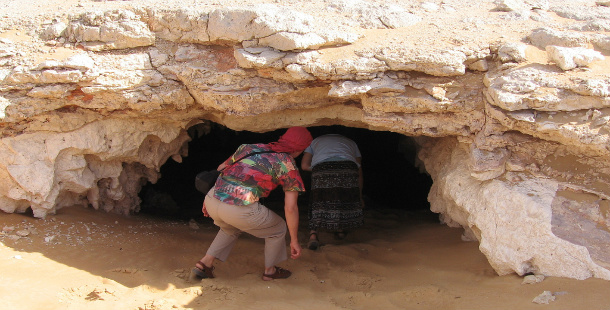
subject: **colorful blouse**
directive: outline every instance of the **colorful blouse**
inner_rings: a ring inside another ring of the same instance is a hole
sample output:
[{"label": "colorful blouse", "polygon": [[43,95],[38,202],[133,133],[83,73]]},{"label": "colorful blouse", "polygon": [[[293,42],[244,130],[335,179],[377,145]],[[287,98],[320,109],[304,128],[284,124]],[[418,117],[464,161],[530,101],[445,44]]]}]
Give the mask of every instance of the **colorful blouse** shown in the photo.
[{"label": "colorful blouse", "polygon": [[257,154],[247,157],[235,163],[235,161],[250,153],[264,151],[272,151],[267,144],[242,144],[231,157],[224,162],[227,166],[223,171],[215,184],[215,190],[214,197],[226,203],[234,205],[247,205],[256,202],[262,197],[267,197],[278,185],[282,185],[283,191],[305,191],[304,184],[294,159],[288,153],[275,153],[277,152]]}]

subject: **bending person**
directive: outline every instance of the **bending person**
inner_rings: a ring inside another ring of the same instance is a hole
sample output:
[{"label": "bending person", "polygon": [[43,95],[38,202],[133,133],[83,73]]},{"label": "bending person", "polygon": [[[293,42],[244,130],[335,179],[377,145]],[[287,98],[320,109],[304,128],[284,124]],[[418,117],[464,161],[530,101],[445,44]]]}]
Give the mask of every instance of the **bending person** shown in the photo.
[{"label": "bending person", "polygon": [[[214,278],[214,265],[215,259],[225,262],[242,231],[265,240],[265,264],[262,280],[268,280],[288,278],[291,272],[275,265],[287,259],[287,252],[285,236],[288,229],[290,237],[290,248],[291,258],[296,259],[301,255],[301,248],[297,237],[299,214],[297,202],[298,193],[305,190],[304,185],[294,158],[298,157],[311,142],[313,137],[305,127],[291,127],[277,142],[266,144],[245,144],[240,146],[234,154],[219,166],[217,170],[223,170],[214,187],[208,192],[203,203],[202,212],[213,219],[215,225],[219,226],[220,230],[203,258],[197,262],[192,274],[199,278]],[[259,202],[260,197],[267,197],[273,189],[281,184],[285,195],[284,201],[285,220]],[[246,157],[242,160],[238,159],[254,152],[265,152]]]},{"label": "bending person", "polygon": [[363,224],[363,207],[362,192],[363,180],[361,164],[361,154],[358,147],[354,141],[344,136],[337,134],[327,134],[314,139],[310,146],[305,151],[301,163],[301,168],[306,171],[312,171],[312,180],[310,200],[309,219],[310,238],[308,244],[308,249],[315,250],[319,247],[318,230],[323,229],[334,231],[337,238],[342,239],[346,236],[347,230],[359,227]]}]

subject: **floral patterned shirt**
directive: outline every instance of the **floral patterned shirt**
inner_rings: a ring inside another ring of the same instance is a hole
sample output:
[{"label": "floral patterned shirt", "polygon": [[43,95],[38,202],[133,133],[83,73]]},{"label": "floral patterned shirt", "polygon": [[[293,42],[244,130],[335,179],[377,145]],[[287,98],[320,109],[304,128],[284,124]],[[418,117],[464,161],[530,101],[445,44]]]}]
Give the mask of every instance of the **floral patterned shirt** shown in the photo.
[{"label": "floral patterned shirt", "polygon": [[265,151],[271,151],[270,147],[266,144],[242,144],[231,157],[224,162],[227,166],[223,171],[215,184],[215,188],[214,197],[228,204],[243,206],[256,202],[262,197],[267,197],[278,185],[282,185],[283,191],[305,191],[305,187],[294,159],[288,153],[276,153],[276,152],[256,154],[245,158],[236,163],[235,161],[250,153]]}]

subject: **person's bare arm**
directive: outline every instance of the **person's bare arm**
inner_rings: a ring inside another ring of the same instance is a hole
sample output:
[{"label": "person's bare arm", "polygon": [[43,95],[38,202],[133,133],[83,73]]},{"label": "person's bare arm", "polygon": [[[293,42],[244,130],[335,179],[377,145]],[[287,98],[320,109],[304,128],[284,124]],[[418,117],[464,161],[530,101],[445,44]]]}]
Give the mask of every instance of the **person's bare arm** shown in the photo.
[{"label": "person's bare arm", "polygon": [[221,163],[217,168],[217,171],[220,171],[224,169],[227,165],[226,166],[225,162]]},{"label": "person's bare arm", "polygon": [[205,203],[205,198],[204,201],[202,205],[202,212],[205,217],[210,217],[208,211],[207,212],[207,207]]},{"label": "person's bare arm", "polygon": [[304,152],[301,161],[301,169],[305,171],[310,171],[312,170],[311,166],[313,154],[306,152]]},{"label": "person's bare arm", "polygon": [[300,257],[302,249],[298,241],[299,212],[297,203],[298,197],[298,191],[285,191],[285,213],[286,221],[290,237],[291,258],[296,259]]},{"label": "person's bare arm", "polygon": [[[202,211],[205,217],[209,217],[209,215],[207,211],[207,208],[205,204],[205,198],[204,201],[202,205]],[[218,166],[216,170],[218,171],[222,171],[227,165],[226,165],[225,161]]]}]

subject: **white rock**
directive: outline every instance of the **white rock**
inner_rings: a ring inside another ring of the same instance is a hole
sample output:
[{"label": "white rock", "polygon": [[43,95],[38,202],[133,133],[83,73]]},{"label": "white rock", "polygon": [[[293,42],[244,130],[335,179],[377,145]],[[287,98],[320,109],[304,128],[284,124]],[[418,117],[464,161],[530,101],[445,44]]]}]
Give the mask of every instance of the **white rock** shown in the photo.
[{"label": "white rock", "polygon": [[389,77],[383,77],[370,80],[356,82],[350,81],[334,82],[331,89],[329,91],[328,95],[332,97],[351,97],[370,92],[372,93],[395,92],[404,92],[405,87]]},{"label": "white rock", "polygon": [[556,297],[549,291],[545,291],[539,295],[532,300],[533,303],[542,304],[548,304],[551,302],[555,301]]},{"label": "white rock", "polygon": [[290,64],[285,67],[285,70],[296,80],[315,80],[316,78],[312,75],[306,72],[301,65],[297,64]]},{"label": "white rock", "polygon": [[544,49],[549,45],[553,45],[567,47],[587,47],[590,41],[590,39],[587,35],[580,32],[574,31],[563,31],[557,30],[550,28],[541,28],[535,30],[530,34],[529,39],[534,46]]},{"label": "white rock", "polygon": [[468,69],[476,71],[479,71],[484,72],[489,70],[489,66],[487,61],[485,59],[481,59],[479,60],[474,62],[468,65]]},{"label": "white rock", "polygon": [[333,46],[340,45],[349,44],[353,43],[363,36],[360,34],[349,32],[335,30],[327,28],[317,29],[316,34],[323,38],[326,42],[322,46]]},{"label": "white rock", "polygon": [[260,39],[258,40],[260,45],[268,46],[283,51],[313,49],[317,49],[324,45],[328,42],[319,35],[315,33],[308,33],[304,34],[287,32],[280,32]]},{"label": "white rock", "polygon": [[253,53],[249,52],[245,49],[235,49],[234,55],[240,67],[245,68],[253,68],[274,67],[279,68],[283,67],[282,63],[279,60],[287,54],[285,53],[278,52],[270,48],[265,48],[258,50],[258,53]]},{"label": "white rock", "polygon": [[550,59],[556,63],[562,70],[570,70],[579,67],[584,67],[595,61],[606,59],[600,52],[593,50],[579,47],[569,48],[557,46],[547,46],[546,49]]},{"label": "white rock", "polygon": [[508,12],[513,11],[523,10],[525,6],[524,5],[523,1],[519,0],[494,0],[494,5],[497,5],[496,6],[495,10]]},{"label": "white rock", "polygon": [[438,4],[431,2],[423,2],[421,5],[421,7],[425,10],[429,12],[433,12],[438,11],[440,7],[439,6]]},{"label": "white rock", "polygon": [[1,44],[0,45],[0,58],[9,57],[11,57],[15,55],[15,50],[13,46],[8,44],[3,43]]},{"label": "white rock", "polygon": [[510,154],[508,150],[503,148],[499,148],[492,151],[488,151],[473,147],[471,150],[469,166],[472,171],[471,176],[472,176],[481,181],[493,179],[499,176],[505,172],[505,164]]},{"label": "white rock", "polygon": [[52,83],[75,83],[80,81],[83,77],[82,72],[77,70],[43,70],[40,76],[40,82],[49,84]]},{"label": "white rock", "polygon": [[92,12],[81,15],[80,20],[72,21],[66,30],[68,39],[73,42],[82,42],[83,47],[88,50],[96,51],[131,48],[152,45],[155,40],[155,36],[144,22],[139,19],[133,12],[125,10],[119,10],[115,12]]},{"label": "white rock", "polygon": [[544,281],[545,277],[544,275],[529,275],[525,276],[522,282],[522,284],[532,284],[539,283],[543,281]]},{"label": "white rock", "polygon": [[93,59],[86,53],[81,53],[76,55],[72,56],[63,62],[62,65],[63,67],[77,69],[83,71],[87,71],[92,69],[95,65],[95,63]]},{"label": "white rock", "polygon": [[63,84],[53,85],[48,86],[36,87],[31,90],[27,93],[27,96],[38,98],[45,98],[49,99],[54,98],[62,98],[68,95],[70,91],[76,89],[76,86]]},{"label": "white rock", "polygon": [[34,70],[40,70],[56,68],[61,67],[61,63],[59,61],[53,60],[48,60],[44,61],[34,68]]},{"label": "white rock", "polygon": [[55,39],[56,38],[61,37],[64,33],[67,27],[66,23],[61,22],[57,22],[47,27],[43,32],[42,37],[47,40]]},{"label": "white rock", "polygon": [[157,49],[151,49],[149,50],[149,54],[151,61],[152,65],[155,67],[159,67],[165,64],[166,64],[169,59],[169,55],[162,53]]},{"label": "white rock", "polygon": [[605,35],[601,34],[594,34],[592,35],[591,36],[591,41],[593,45],[602,50],[610,51],[610,36]]},{"label": "white rock", "polygon": [[[421,22],[422,18],[414,14],[407,12],[391,12],[387,14],[380,17],[381,22],[388,28],[392,29],[411,26]],[[436,9],[431,9],[434,11],[438,10],[438,6]]]},{"label": "white rock", "polygon": [[418,71],[437,76],[448,76],[461,75],[465,73],[466,66],[465,65],[466,57],[464,53],[459,51],[451,50],[436,51],[422,54],[416,53],[403,47],[392,47],[384,49],[379,53],[374,56],[378,59],[385,61],[391,70],[403,71]]},{"label": "white rock", "polygon": [[177,11],[161,12],[156,13],[150,23],[151,29],[155,32],[157,36],[166,40],[177,42],[192,43],[206,43],[210,40],[207,29],[208,23],[208,14],[206,12],[186,8]]},{"label": "white rock", "polygon": [[310,15],[272,5],[264,5],[249,9],[218,9],[211,12],[208,24],[208,30],[211,41],[221,40],[239,42],[256,38],[264,38],[281,32],[285,32],[299,34],[305,34],[313,31],[314,18]]},{"label": "white rock", "polygon": [[524,0],[525,4],[529,6],[531,10],[549,10],[550,6],[549,0]]},{"label": "white rock", "polygon": [[288,53],[287,56],[282,59],[285,65],[286,64],[298,64],[303,65],[315,62],[320,56],[320,52],[314,50],[312,51],[304,51],[296,53]]},{"label": "white rock", "polygon": [[[535,271],[548,276],[567,276],[575,278],[586,278],[594,274],[603,277],[610,277],[610,272],[595,263],[590,257],[586,248],[569,242],[556,236],[551,229],[552,211],[552,204],[558,188],[558,182],[551,180],[538,179],[527,173],[518,173],[522,181],[515,183],[501,179],[481,181],[471,177],[472,170],[463,163],[469,159],[468,148],[459,145],[449,149],[448,141],[435,141],[434,147],[419,155],[434,180],[428,199],[434,212],[441,213],[465,227],[477,227],[480,243],[479,248],[487,257],[494,269],[501,275],[513,272],[524,274]],[[527,235],[532,237],[522,238]]]},{"label": "white rock", "polygon": [[499,59],[503,62],[522,62],[526,61],[526,51],[527,45],[520,43],[508,43],[501,46],[498,51],[498,55]]},{"label": "white rock", "polygon": [[22,230],[19,230],[15,232],[16,235],[20,237],[25,237],[29,236],[30,232],[26,229]]}]

